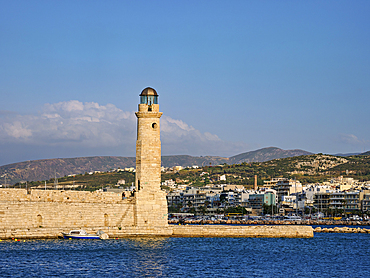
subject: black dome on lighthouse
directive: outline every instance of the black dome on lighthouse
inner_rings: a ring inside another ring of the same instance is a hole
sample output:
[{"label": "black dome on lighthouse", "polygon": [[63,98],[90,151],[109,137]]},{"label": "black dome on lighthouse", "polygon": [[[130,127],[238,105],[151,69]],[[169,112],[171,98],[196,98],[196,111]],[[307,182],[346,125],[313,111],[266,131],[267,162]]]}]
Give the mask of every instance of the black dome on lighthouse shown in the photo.
[{"label": "black dome on lighthouse", "polygon": [[155,89],[151,88],[152,87],[148,87],[146,88],[141,92],[140,96],[158,96],[158,95]]}]

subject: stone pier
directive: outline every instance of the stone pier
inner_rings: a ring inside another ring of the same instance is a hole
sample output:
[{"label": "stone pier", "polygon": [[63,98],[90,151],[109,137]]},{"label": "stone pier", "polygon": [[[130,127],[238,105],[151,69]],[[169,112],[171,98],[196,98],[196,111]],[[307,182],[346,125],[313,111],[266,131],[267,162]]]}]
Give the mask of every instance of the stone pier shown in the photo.
[{"label": "stone pier", "polygon": [[179,237],[259,237],[274,238],[278,237],[287,238],[309,238],[313,237],[313,231],[312,227],[308,226],[250,226],[206,225],[180,225],[178,226],[174,226],[172,236]]}]

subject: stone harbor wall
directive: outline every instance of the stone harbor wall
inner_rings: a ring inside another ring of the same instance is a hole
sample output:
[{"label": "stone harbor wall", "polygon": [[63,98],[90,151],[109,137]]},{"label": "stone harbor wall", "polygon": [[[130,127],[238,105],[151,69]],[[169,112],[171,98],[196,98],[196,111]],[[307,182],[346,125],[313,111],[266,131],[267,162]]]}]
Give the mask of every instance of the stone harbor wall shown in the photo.
[{"label": "stone harbor wall", "polygon": [[40,190],[12,189],[8,189],[2,188],[0,191],[0,202],[13,201],[20,201],[43,202],[60,202],[71,203],[75,202],[82,203],[102,203],[100,202],[109,203],[122,203],[123,200],[122,193],[104,192],[92,192],[86,191],[64,190]]},{"label": "stone harbor wall", "polygon": [[102,192],[42,190],[10,189],[0,189],[0,239],[13,238],[57,238],[63,232],[68,232],[73,229],[83,229],[87,231],[95,232],[101,229],[112,236],[158,235],[171,235],[173,231],[168,229],[166,196],[164,192],[137,192],[132,197],[130,192],[120,193]]},{"label": "stone harbor wall", "polygon": [[134,226],[134,198],[123,198],[121,193],[93,192],[78,191],[34,190],[28,191],[24,189],[0,189],[0,229],[22,229],[45,228],[72,228],[103,227],[113,227]]}]

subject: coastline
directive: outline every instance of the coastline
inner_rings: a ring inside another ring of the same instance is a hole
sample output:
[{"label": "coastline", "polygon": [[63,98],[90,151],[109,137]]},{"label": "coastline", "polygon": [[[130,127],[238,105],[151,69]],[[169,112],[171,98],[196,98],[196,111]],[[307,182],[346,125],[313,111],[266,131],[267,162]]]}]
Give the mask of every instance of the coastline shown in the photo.
[{"label": "coastline", "polygon": [[[230,220],[232,219],[226,220],[198,220],[192,219],[193,220],[186,219],[181,222],[183,224],[195,224],[206,225],[210,224],[215,225],[219,224],[224,225],[297,225],[320,226],[370,226],[370,221],[359,221],[325,220],[303,220],[299,221],[277,220]],[[170,224],[179,224],[181,220],[177,219],[171,219],[167,222]]]},{"label": "coastline", "polygon": [[[227,224],[223,223],[202,223],[198,221],[192,223],[180,224],[170,220],[171,224],[166,227],[159,227],[150,229],[135,227],[109,227],[83,228],[89,233],[95,233],[99,230],[104,231],[111,238],[146,237],[254,237],[277,238],[313,238],[315,233],[359,233],[370,234],[370,228],[355,227],[355,222],[352,227],[326,224],[321,223],[312,225],[304,225],[297,223],[280,225],[279,223],[266,225],[254,221],[246,223],[240,223],[240,221],[231,221],[229,220]],[[62,238],[62,232],[68,232],[71,228],[66,227],[62,228],[36,228],[14,229],[0,229],[0,240],[19,239],[55,239]]]}]

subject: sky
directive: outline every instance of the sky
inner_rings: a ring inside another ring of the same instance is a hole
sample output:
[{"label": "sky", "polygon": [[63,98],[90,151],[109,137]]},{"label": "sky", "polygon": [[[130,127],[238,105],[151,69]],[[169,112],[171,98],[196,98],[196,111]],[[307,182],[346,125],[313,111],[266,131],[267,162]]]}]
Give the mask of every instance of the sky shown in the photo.
[{"label": "sky", "polygon": [[39,1],[0,0],[0,165],[29,160],[104,155],[135,156],[136,116],[141,90],[151,86],[158,92],[160,109],[163,113],[161,120],[162,155],[175,155],[184,154],[198,156],[213,155],[227,157],[270,146],[286,149],[301,149],[315,153],[350,153],[370,150],[370,1],[250,1],[246,0],[216,1],[116,1],[112,0],[100,1],[87,0]]}]

